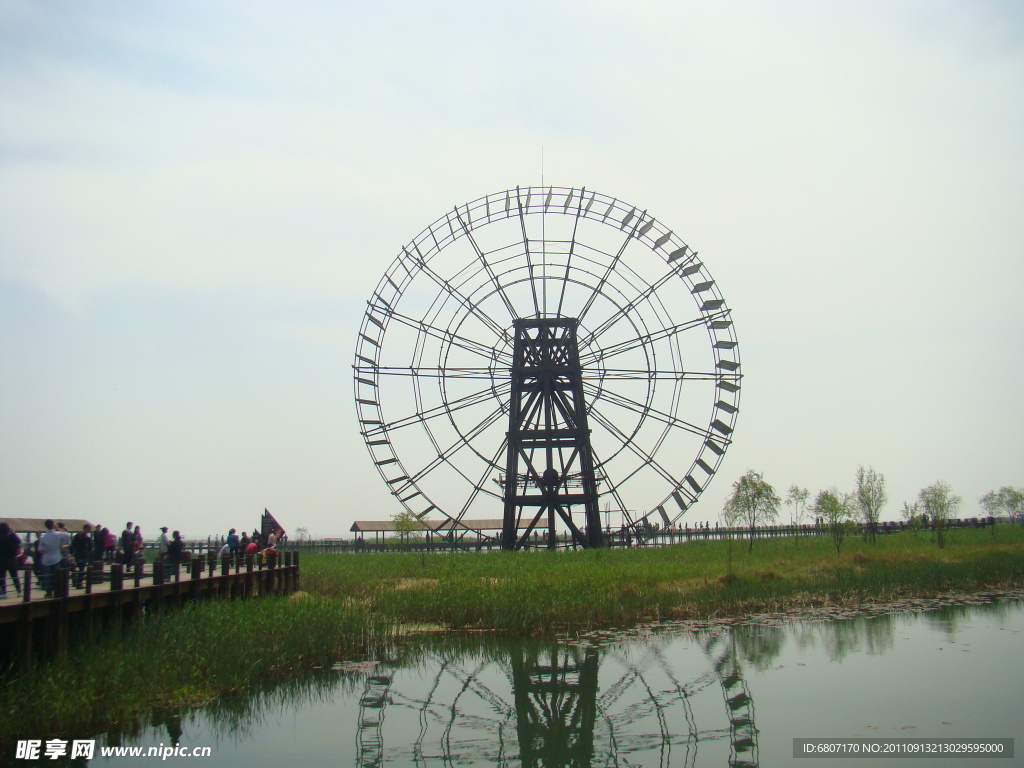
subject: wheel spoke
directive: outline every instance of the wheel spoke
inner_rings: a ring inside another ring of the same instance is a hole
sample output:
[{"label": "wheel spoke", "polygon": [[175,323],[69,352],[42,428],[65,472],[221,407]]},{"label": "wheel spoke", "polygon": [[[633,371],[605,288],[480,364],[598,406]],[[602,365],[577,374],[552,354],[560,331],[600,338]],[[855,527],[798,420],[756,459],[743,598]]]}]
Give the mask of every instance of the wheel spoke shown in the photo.
[{"label": "wheel spoke", "polygon": [[[463,396],[452,401],[444,403],[385,424],[364,432],[368,436],[376,436],[385,432],[391,432],[412,425],[425,422],[464,408],[480,404],[490,399],[503,396],[507,387],[503,387],[494,390],[488,388]],[[510,392],[510,384],[507,388]]]},{"label": "wheel spoke", "polygon": [[622,478],[619,485],[623,485],[646,466],[651,467],[674,487],[678,486],[679,482],[651,455],[637,447],[632,440],[610,421],[594,408],[589,415],[608,431],[622,442],[625,447],[642,460],[641,464],[634,470]]},{"label": "wheel spoke", "polygon": [[702,317],[647,333],[606,348],[596,350],[580,355],[581,365],[585,367],[599,361],[640,348],[659,340],[672,337],[683,332],[704,326],[718,317],[724,317],[728,311],[717,313]]},{"label": "wheel spoke", "polygon": [[[423,273],[443,291],[458,302],[460,306],[465,308],[486,326],[499,338],[503,340],[510,346],[512,342],[507,330],[498,323],[449,282],[435,272],[422,257],[415,258],[404,248],[403,253],[419,271]],[[491,274],[487,264],[480,253],[473,238],[469,235],[469,241],[476,250],[489,274]],[[383,308],[375,307],[385,314],[391,312],[389,307]]]},{"label": "wheel spoke", "polygon": [[434,378],[453,379],[481,379],[485,380],[496,379],[503,375],[507,376],[507,367],[476,368],[472,367],[466,368],[461,367],[449,368],[437,367],[433,368],[408,366],[382,366],[372,367],[366,366],[358,367],[357,369],[385,376]]},{"label": "wheel spoke", "polygon": [[480,343],[454,333],[447,329],[437,327],[423,321],[411,318],[394,311],[389,311],[389,317],[400,324],[420,332],[428,336],[442,340],[476,355],[507,365],[511,365],[511,355],[506,351]]},{"label": "wheel spoke", "polygon": [[625,250],[636,234],[637,228],[644,218],[646,211],[640,215],[640,216],[627,235],[614,256],[577,317],[581,322],[598,298],[611,275],[616,269]]},{"label": "wheel spoke", "polygon": [[570,282],[570,275],[572,266],[572,262],[576,247],[578,227],[582,212],[582,206],[585,195],[585,188],[581,188],[579,201],[574,219],[572,236],[566,262],[565,273],[563,278],[557,307],[556,316],[561,316],[565,297],[566,289]]},{"label": "wheel spoke", "polygon": [[[610,494],[615,501],[619,506],[619,511],[625,514],[627,510],[625,502],[620,495],[618,490],[620,483],[605,473],[603,477],[604,482],[607,484],[608,490],[600,495],[605,495]],[[597,452],[592,448],[591,450],[595,467],[595,473],[604,468],[604,462],[600,460]]]},{"label": "wheel spoke", "polygon": [[[474,238],[470,229],[456,208],[455,213],[456,217],[466,236],[467,240],[471,245],[477,257],[504,304],[512,319],[517,318],[517,313],[513,305],[509,299],[496,275],[487,260],[485,255]],[[506,340],[509,338],[506,331],[503,331],[503,336]]]},{"label": "wheel spoke", "polygon": [[483,492],[487,495],[494,496],[500,500],[503,498],[501,494],[497,494],[486,488],[486,484],[488,477],[495,468],[501,471],[500,459],[507,449],[508,439],[506,434],[490,462],[486,465],[479,481],[473,485],[473,489],[459,512],[455,522],[460,521],[472,505],[479,493]]},{"label": "wheel spoke", "polygon": [[736,378],[739,374],[728,374],[709,372],[681,371],[650,371],[638,369],[584,369],[583,374],[584,380],[593,379],[612,379],[632,381],[660,380],[717,381],[723,378]]},{"label": "wheel spoke", "polygon": [[670,427],[679,428],[705,439],[709,439],[715,436],[709,429],[700,427],[677,417],[662,412],[648,406],[644,406],[623,396],[603,390],[599,391],[590,384],[584,382],[584,388],[591,390],[594,396],[591,401],[592,407],[598,400],[603,400],[636,413],[645,418],[649,417]]},{"label": "wheel spoke", "polygon": [[[534,267],[532,261],[530,250],[529,239],[526,229],[525,218],[519,189],[517,186],[517,201],[518,215],[520,223],[525,256],[527,261],[528,271],[531,280],[529,280],[536,317],[541,317],[541,312],[536,289],[536,283],[534,277]],[[542,217],[546,214],[542,213]]]},{"label": "wheel spoke", "polygon": [[460,434],[460,438],[453,443],[430,462],[417,472],[410,476],[410,484],[420,480],[443,463],[450,463],[450,459],[463,448],[468,446],[471,440],[477,437],[484,431],[498,420],[504,410],[499,406],[465,434]]},{"label": "wheel spoke", "polygon": [[639,294],[607,318],[589,334],[580,341],[580,346],[585,347],[597,339],[642,304],[651,298],[667,283],[677,276],[677,272],[669,271]]}]

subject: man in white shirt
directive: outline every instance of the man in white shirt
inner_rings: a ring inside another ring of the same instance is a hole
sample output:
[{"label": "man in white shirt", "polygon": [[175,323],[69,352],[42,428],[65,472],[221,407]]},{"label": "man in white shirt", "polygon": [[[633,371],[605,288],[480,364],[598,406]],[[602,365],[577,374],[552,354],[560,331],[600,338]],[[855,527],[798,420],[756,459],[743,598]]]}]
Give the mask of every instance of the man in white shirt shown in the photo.
[{"label": "man in white shirt", "polygon": [[169,540],[167,532],[168,528],[165,526],[161,528],[161,533],[158,539],[159,555],[159,560],[164,560],[168,551],[169,545]]},{"label": "man in white shirt", "polygon": [[38,542],[38,551],[40,555],[39,571],[45,599],[53,596],[54,576],[58,567],[65,555],[68,543],[68,535],[54,527],[54,520],[48,519],[44,522],[47,529]]}]

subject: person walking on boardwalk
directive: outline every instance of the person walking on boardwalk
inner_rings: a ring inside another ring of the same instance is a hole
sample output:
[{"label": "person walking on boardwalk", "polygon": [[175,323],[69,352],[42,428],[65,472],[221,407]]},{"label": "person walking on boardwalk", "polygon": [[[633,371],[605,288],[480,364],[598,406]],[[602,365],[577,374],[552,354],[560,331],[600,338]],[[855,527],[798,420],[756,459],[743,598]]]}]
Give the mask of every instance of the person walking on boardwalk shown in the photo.
[{"label": "person walking on boardwalk", "polygon": [[237,554],[240,541],[235,528],[231,528],[226,540],[226,544],[229,546],[230,554],[233,558]]},{"label": "person walking on boardwalk", "polygon": [[117,542],[117,536],[107,528],[105,526],[102,530],[102,534],[104,546],[104,562],[113,563]]},{"label": "person walking on boardwalk", "polygon": [[67,547],[66,536],[56,528],[53,519],[47,519],[45,522],[46,532],[38,539],[37,548],[40,557],[39,564],[39,573],[45,599],[53,596],[54,577],[57,569],[65,554]]},{"label": "person walking on boardwalk", "polygon": [[83,587],[83,582],[92,553],[92,524],[86,523],[81,531],[76,533],[71,542],[71,554],[74,559],[75,566],[74,577],[74,587],[79,588]]},{"label": "person walking on boardwalk", "polygon": [[134,557],[134,533],[131,520],[129,521],[121,535],[120,542],[122,552],[121,559],[122,563],[127,567],[131,565]]},{"label": "person walking on boardwalk", "polygon": [[167,554],[167,562],[174,564],[178,564],[182,562],[184,553],[184,545],[179,531],[175,530],[172,535]]},{"label": "person walking on boardwalk", "polygon": [[167,533],[168,527],[164,526],[160,528],[161,533],[158,539],[158,560],[166,560],[170,542]]},{"label": "person walking on boardwalk", "polygon": [[99,561],[103,560],[105,547],[104,536],[104,529],[98,523],[93,527],[92,540],[92,554],[91,556],[94,561]]},{"label": "person walking on boardwalk", "polygon": [[7,574],[12,576],[15,591],[16,595],[21,589],[19,574],[21,562],[21,540],[5,521],[0,526],[0,599],[7,598]]}]

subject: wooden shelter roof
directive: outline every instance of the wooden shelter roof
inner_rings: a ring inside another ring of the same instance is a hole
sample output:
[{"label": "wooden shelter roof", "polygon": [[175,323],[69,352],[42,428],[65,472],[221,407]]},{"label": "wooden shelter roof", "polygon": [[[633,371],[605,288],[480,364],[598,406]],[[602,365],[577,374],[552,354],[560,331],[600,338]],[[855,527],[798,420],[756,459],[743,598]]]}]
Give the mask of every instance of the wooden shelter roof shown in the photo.
[{"label": "wooden shelter roof", "polygon": [[[0,522],[5,522],[10,526],[11,530],[20,533],[42,533],[46,531],[45,522],[47,518],[5,518],[0,518]],[[63,522],[67,531],[74,533],[81,531],[86,524],[91,524],[90,520],[73,518],[52,517],[55,523]]]}]

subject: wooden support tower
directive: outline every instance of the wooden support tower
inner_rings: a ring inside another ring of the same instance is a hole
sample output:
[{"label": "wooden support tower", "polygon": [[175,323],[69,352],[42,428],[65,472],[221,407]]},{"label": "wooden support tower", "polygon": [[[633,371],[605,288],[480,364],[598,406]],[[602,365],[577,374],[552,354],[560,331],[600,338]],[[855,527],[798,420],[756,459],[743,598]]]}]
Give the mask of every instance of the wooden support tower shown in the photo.
[{"label": "wooden support tower", "polygon": [[[577,339],[578,321],[572,318],[516,319],[511,384],[506,472],[502,482],[504,507],[502,548],[519,549],[546,516],[549,549],[557,546],[556,522],[560,519],[571,534],[571,544],[583,547],[602,547],[597,488]],[[573,507],[583,510],[584,519],[582,531],[572,517]]]}]

